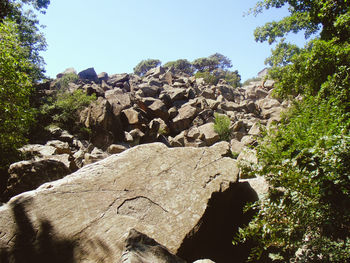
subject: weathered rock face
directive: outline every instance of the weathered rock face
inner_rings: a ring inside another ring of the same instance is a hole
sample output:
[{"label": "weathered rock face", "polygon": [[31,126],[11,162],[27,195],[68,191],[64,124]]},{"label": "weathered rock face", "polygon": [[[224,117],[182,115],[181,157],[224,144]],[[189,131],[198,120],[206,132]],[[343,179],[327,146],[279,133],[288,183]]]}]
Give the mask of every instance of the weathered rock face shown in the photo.
[{"label": "weathered rock face", "polygon": [[[167,148],[164,144],[158,143],[141,145],[87,166],[60,180],[42,185],[37,190],[25,193],[14,198],[0,208],[0,245],[2,252],[11,260],[36,254],[37,261],[49,255],[57,257],[58,262],[119,262],[130,229],[135,229],[160,243],[173,253],[190,262],[202,258],[209,258],[217,262],[228,262],[234,252],[230,240],[237,228],[237,221],[242,213],[244,195],[243,186],[238,183],[238,170],[235,160],[225,157],[229,150],[229,143],[221,142],[210,147],[196,148]],[[218,252],[207,249],[212,245]],[[219,245],[225,240],[226,246]],[[182,262],[180,261],[159,261],[163,262]],[[220,210],[211,210],[215,207]],[[209,236],[203,233],[208,232]]]}]

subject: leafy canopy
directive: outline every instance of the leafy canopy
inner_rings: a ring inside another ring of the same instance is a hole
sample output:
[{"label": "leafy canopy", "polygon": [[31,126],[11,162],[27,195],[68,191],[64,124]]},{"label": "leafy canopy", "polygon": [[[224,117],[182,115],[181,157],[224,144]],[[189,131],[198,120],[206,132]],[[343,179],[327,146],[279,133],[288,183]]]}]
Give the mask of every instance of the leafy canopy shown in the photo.
[{"label": "leafy canopy", "polygon": [[[248,242],[253,245],[250,257],[251,262],[350,262],[350,212],[348,208],[350,204],[350,97],[349,93],[350,53],[349,43],[350,27],[350,6],[347,0],[296,1],[292,0],[265,0],[258,3],[253,11],[255,15],[265,9],[288,6],[290,15],[281,20],[268,23],[255,31],[255,37],[257,41],[279,42],[266,62],[272,67],[268,73],[277,81],[276,95],[286,98],[301,95],[301,101],[295,101],[293,106],[286,113],[282,120],[274,129],[267,131],[257,148],[259,165],[250,169],[252,174],[263,176],[268,180],[270,187],[267,197],[252,206],[257,214],[247,227],[240,229],[239,237],[234,242]],[[296,33],[302,29],[307,37],[316,36],[303,48],[285,42],[283,38],[290,32]]]},{"label": "leafy canopy", "polygon": [[153,68],[157,67],[161,65],[161,61],[157,59],[146,59],[148,60],[143,60],[133,68],[135,74],[141,76],[145,75],[147,72],[149,70]]},{"label": "leafy canopy", "polygon": [[22,46],[19,35],[18,26],[13,22],[7,19],[0,23],[0,144],[1,148],[0,159],[0,169],[7,165],[11,160],[16,148],[21,146],[26,140],[25,135],[31,122],[33,121],[33,115],[29,103],[29,96],[31,93],[31,77],[27,74],[33,69],[33,65],[28,58],[28,50]]}]

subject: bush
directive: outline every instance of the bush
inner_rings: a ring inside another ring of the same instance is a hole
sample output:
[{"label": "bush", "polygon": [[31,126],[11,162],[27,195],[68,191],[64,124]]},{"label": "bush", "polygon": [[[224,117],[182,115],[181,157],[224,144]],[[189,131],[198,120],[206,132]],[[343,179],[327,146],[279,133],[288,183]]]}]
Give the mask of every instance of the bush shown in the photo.
[{"label": "bush", "polygon": [[225,141],[229,141],[230,139],[231,132],[230,127],[231,122],[228,116],[216,113],[214,115],[215,118],[214,123],[214,131],[218,133],[220,137],[221,140]]},{"label": "bush", "polygon": [[27,49],[23,47],[19,37],[19,32],[17,26],[11,21],[5,20],[0,25],[0,150],[0,173],[6,173],[9,164],[17,160],[17,149],[27,142],[26,135],[33,120],[33,112],[30,106],[29,99],[32,89],[32,80],[28,73],[32,71],[35,66],[31,63],[27,53]]},{"label": "bush", "polygon": [[77,74],[73,73],[69,73],[64,75],[58,80],[59,88],[61,88],[63,90],[67,88],[69,83],[75,83],[79,80],[79,76]]},{"label": "bush", "polygon": [[81,129],[76,124],[77,122],[78,112],[88,105],[92,102],[96,100],[96,94],[89,96],[81,90],[77,90],[72,93],[61,91],[60,90],[56,96],[50,98],[48,102],[41,107],[40,112],[42,118],[48,120],[52,125],[52,123],[60,127],[68,130],[74,133],[80,133]]},{"label": "bush", "polygon": [[192,75],[194,72],[194,68],[193,66],[188,60],[184,59],[179,59],[179,60],[167,62],[164,66],[165,68],[169,68],[172,67],[172,68],[181,72],[183,72],[187,74]]},{"label": "bush", "polygon": [[260,208],[255,218],[246,228],[240,230],[240,240],[252,242],[255,248],[251,252],[251,260],[255,262],[272,262],[273,258],[278,262],[286,262],[290,260],[294,262],[348,262],[350,258],[350,212],[348,208],[350,204],[350,123],[348,114],[344,114],[344,106],[339,104],[334,100],[315,100],[315,98],[306,98],[301,102],[296,103],[292,109],[283,119],[277,130],[270,131],[257,148],[259,161],[259,166],[253,167],[251,172],[264,177],[268,180],[270,188],[267,198],[262,200],[255,208]]}]

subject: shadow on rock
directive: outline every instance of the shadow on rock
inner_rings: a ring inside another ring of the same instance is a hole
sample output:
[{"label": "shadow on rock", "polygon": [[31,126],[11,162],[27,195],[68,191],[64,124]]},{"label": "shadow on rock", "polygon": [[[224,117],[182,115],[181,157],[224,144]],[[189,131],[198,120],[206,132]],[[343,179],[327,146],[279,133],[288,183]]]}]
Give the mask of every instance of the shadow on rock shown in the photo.
[{"label": "shadow on rock", "polygon": [[49,221],[45,220],[41,220],[37,231],[30,220],[26,212],[23,204],[18,203],[13,205],[12,209],[16,225],[16,234],[13,239],[13,244],[11,249],[2,249],[0,252],[0,263],[39,263],[43,262],[60,263],[74,263],[74,249],[77,245],[75,241],[70,240],[58,237]]},{"label": "shadow on rock", "polygon": [[212,195],[207,208],[197,227],[188,234],[178,251],[177,255],[189,262],[204,258],[210,259],[218,263],[237,263],[244,262],[248,256],[250,248],[248,244],[235,247],[232,243],[233,238],[238,231],[238,228],[248,223],[252,218],[253,214],[250,212],[244,213],[243,208],[248,203],[258,200],[258,195],[247,182],[242,183],[231,183],[229,188],[222,192],[217,192]]}]

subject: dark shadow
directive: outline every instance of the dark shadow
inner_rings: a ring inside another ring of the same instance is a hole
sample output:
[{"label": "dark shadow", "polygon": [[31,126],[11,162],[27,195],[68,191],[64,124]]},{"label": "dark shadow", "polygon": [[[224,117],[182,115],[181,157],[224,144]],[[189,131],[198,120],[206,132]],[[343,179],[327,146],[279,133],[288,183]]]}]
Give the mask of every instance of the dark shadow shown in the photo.
[{"label": "dark shadow", "polygon": [[213,193],[209,202],[206,210],[198,225],[187,235],[178,251],[177,255],[189,262],[205,258],[210,259],[218,263],[238,263],[243,262],[247,259],[250,249],[249,244],[244,244],[237,246],[233,246],[232,241],[237,232],[239,227],[245,225],[252,219],[253,213],[251,212],[243,213],[244,204],[258,200],[258,195],[251,187],[247,181],[243,183],[231,183],[229,188],[222,192]]},{"label": "dark shadow", "polygon": [[40,221],[38,229],[35,228],[28,216],[22,203],[17,203],[13,205],[12,209],[16,226],[15,235],[11,249],[2,249],[0,252],[0,263],[39,263],[43,262],[58,263],[74,263],[74,249],[77,244],[75,241],[61,238],[57,235],[49,221],[45,220]]}]

